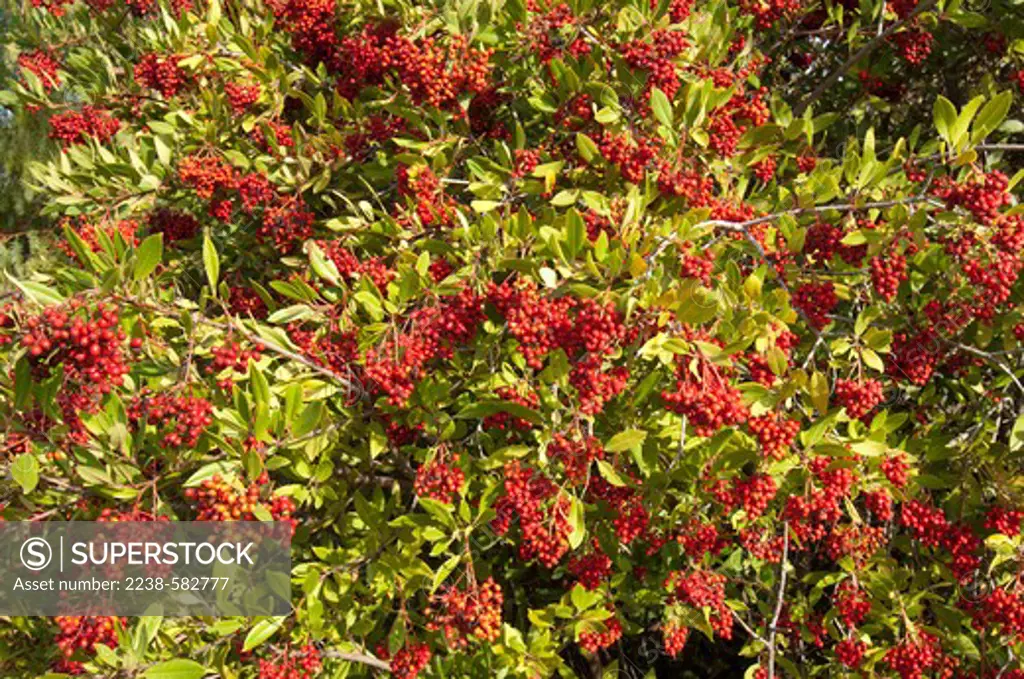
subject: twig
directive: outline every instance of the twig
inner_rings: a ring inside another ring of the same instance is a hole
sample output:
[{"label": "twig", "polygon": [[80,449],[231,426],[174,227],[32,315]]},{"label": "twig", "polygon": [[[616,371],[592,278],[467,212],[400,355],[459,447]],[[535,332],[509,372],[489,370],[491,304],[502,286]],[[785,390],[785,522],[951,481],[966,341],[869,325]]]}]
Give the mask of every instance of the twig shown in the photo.
[{"label": "twig", "polygon": [[780,571],[780,583],[773,617],[769,626],[768,651],[769,655],[768,662],[768,679],[775,679],[776,641],[778,622],[781,616],[787,579],[788,550],[789,546],[788,529],[788,522],[784,522],[783,549]]},{"label": "twig", "polygon": [[937,0],[927,0],[918,5],[908,16],[892,24],[862,47],[837,69],[831,73],[814,89],[810,95],[795,107],[793,112],[795,117],[801,116],[806,109],[823,95],[830,88],[855,64],[875,49],[889,36],[901,27],[916,18],[919,14],[932,8],[937,4]]},{"label": "twig", "polygon": [[367,654],[355,652],[346,652],[329,650],[323,653],[323,657],[336,658],[344,661],[358,663],[370,666],[381,670],[390,672],[391,668],[389,663]]}]

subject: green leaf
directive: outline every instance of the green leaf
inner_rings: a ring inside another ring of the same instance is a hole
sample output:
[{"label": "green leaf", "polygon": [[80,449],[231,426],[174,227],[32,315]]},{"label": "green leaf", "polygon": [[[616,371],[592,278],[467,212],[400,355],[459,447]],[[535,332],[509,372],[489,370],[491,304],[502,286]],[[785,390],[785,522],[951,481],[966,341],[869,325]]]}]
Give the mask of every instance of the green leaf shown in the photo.
[{"label": "green leaf", "polygon": [[216,248],[211,239],[208,232],[205,232],[202,250],[204,265],[207,277],[212,292],[216,297],[217,291],[217,286],[220,270],[220,260]]},{"label": "green leaf", "polygon": [[651,109],[656,119],[665,126],[671,129],[673,124],[673,117],[672,106],[664,92],[660,89],[656,87],[651,89],[650,103]]},{"label": "green leaf", "polygon": [[647,432],[639,429],[628,429],[613,436],[605,445],[605,450],[609,452],[619,452],[631,449],[642,444],[646,440]]},{"label": "green leaf", "polygon": [[166,661],[153,666],[146,670],[142,676],[145,679],[199,679],[207,673],[206,667],[194,661],[185,659],[176,659],[174,660]]},{"label": "green leaf", "polygon": [[976,144],[980,142],[989,134],[1000,126],[1008,113],[1013,101],[1013,93],[1009,89],[992,98],[981,110],[974,122],[971,137],[971,143]]},{"label": "green leaf", "polygon": [[595,142],[589,137],[582,133],[577,133],[576,138],[577,149],[581,157],[585,161],[590,162],[595,158],[599,157],[599,150]]},{"label": "green leaf", "polygon": [[146,238],[139,246],[136,250],[136,256],[133,276],[136,281],[141,280],[153,272],[162,259],[163,249],[163,233],[157,233]]},{"label": "green leaf", "polygon": [[933,109],[933,118],[935,126],[940,135],[949,143],[952,144],[953,140],[951,136],[952,129],[955,124],[957,117],[957,112],[955,106],[946,98],[940,95],[935,102]]},{"label": "green leaf", "polygon": [[825,375],[819,371],[815,371],[811,376],[810,381],[810,393],[812,402],[815,408],[822,414],[827,412],[829,404],[829,386],[828,381]]},{"label": "green leaf", "polygon": [[34,455],[30,453],[25,453],[18,456],[11,465],[10,469],[13,480],[21,486],[23,493],[27,494],[36,488],[39,478],[39,465]]},{"label": "green leaf", "polygon": [[599,470],[603,478],[614,486],[626,486],[625,482],[610,463],[604,460],[597,460]]},{"label": "green leaf", "polygon": [[313,270],[319,277],[336,287],[341,287],[341,280],[339,271],[333,261],[325,257],[320,247],[315,243],[310,242],[308,246],[309,252],[310,263]]},{"label": "green leaf", "polygon": [[19,280],[5,272],[6,277],[24,294],[26,298],[33,302],[44,306],[48,306],[62,303],[65,299],[60,293],[49,287],[36,282]]},{"label": "green leaf", "polygon": [[286,616],[280,616],[263,620],[258,623],[250,630],[245,639],[243,646],[243,651],[247,652],[260,645],[274,635],[286,620]]}]

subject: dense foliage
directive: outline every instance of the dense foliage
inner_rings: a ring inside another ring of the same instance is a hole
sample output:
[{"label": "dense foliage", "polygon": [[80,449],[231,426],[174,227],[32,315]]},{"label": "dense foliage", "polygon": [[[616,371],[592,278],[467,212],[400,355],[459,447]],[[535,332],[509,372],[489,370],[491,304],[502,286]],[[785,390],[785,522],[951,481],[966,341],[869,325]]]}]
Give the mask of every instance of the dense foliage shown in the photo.
[{"label": "dense foliage", "polygon": [[71,675],[162,678],[461,677],[753,677],[1024,678],[1024,473],[1024,210],[1020,206],[1024,6],[1008,2],[882,0],[431,0],[35,0],[5,10],[12,78],[0,101],[11,112],[10,140],[45,129],[45,148],[11,162],[57,245],[41,273],[9,273],[0,307],[0,495],[5,520],[279,520],[293,523],[294,612],[274,619],[22,618],[0,620],[0,668],[4,677]]}]

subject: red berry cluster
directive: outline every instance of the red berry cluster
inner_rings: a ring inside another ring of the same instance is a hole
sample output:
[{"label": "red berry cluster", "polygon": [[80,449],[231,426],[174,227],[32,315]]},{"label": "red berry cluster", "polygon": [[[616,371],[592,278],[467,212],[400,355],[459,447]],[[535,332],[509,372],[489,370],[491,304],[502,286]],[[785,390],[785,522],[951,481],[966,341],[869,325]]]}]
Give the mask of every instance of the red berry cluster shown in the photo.
[{"label": "red berry cluster", "polygon": [[588,590],[595,590],[610,577],[612,569],[612,561],[601,549],[596,538],[592,543],[592,551],[586,554],[573,556],[568,562],[567,571],[578,580],[583,587]]},{"label": "red berry cluster", "polygon": [[688,368],[688,359],[679,363],[675,391],[663,391],[661,395],[667,409],[687,418],[687,425],[699,436],[709,437],[722,428],[744,422],[748,416],[748,409],[743,405],[741,393],[731,386],[719,368],[703,361],[704,370],[703,379],[698,380]]},{"label": "red berry cluster", "polygon": [[938,361],[937,348],[937,335],[932,331],[927,329],[914,335],[909,335],[905,333],[895,333],[886,367],[886,373],[896,379],[907,380],[913,384],[920,386],[927,384],[933,374]]},{"label": "red berry cluster", "polygon": [[224,87],[224,91],[233,110],[236,115],[242,115],[254,104],[258,101],[262,91],[261,86],[257,83],[242,83],[233,81],[225,83]]},{"label": "red berry cluster", "polygon": [[328,368],[334,372],[351,376],[357,366],[355,364],[358,358],[358,348],[355,330],[343,331],[336,327],[335,322],[326,324],[326,331],[320,332],[314,329],[304,329],[298,324],[290,324],[287,328],[287,333],[292,342],[301,349],[303,354],[319,365]]},{"label": "red berry cluster", "polygon": [[1020,534],[1021,530],[1021,522],[1024,521],[1024,511],[1017,509],[1009,509],[1005,507],[997,505],[990,508],[986,514],[984,527],[1010,537],[1014,537]]},{"label": "red berry cluster", "polygon": [[689,207],[701,207],[710,205],[713,199],[712,194],[714,187],[714,181],[705,170],[697,167],[675,167],[667,161],[661,160],[658,164],[658,189],[665,198],[681,197]]},{"label": "red berry cluster", "polygon": [[737,153],[739,140],[749,126],[742,121],[745,121],[752,127],[757,127],[766,123],[770,118],[770,112],[764,98],[768,89],[763,88],[751,93],[737,92],[728,102],[711,113],[706,131],[709,138],[709,147],[720,156],[728,158]]},{"label": "red berry cluster", "polygon": [[241,374],[248,372],[249,361],[257,362],[261,359],[263,346],[257,344],[251,348],[244,348],[237,342],[228,340],[219,345],[211,347],[212,361],[206,370],[207,374],[218,374],[225,370],[231,369],[235,372]]},{"label": "red berry cluster", "polygon": [[765,455],[776,460],[780,460],[786,456],[792,443],[800,430],[800,421],[793,419],[783,420],[774,415],[765,415],[760,417],[750,418],[747,424],[751,432],[757,439]]},{"label": "red berry cluster", "polygon": [[394,278],[396,273],[392,268],[388,267],[381,257],[371,257],[361,261],[338,240],[326,241],[321,240],[316,242],[324,253],[335,265],[341,275],[351,280],[357,280],[364,276],[370,278],[379,290],[386,291],[388,285]]},{"label": "red berry cluster", "polygon": [[148,389],[143,389],[142,393],[136,395],[128,409],[128,415],[136,427],[141,427],[143,422],[155,426],[164,433],[161,444],[165,448],[185,447],[190,448],[194,447],[203,433],[213,422],[213,406],[206,398],[191,396],[176,396],[165,392],[151,395]]},{"label": "red berry cluster", "polygon": [[504,600],[502,589],[491,577],[485,581],[462,590],[453,586],[433,597],[429,606],[425,609],[424,614],[428,619],[426,625],[427,630],[442,630],[448,645],[454,648],[465,648],[470,640],[495,641],[500,634],[502,623],[502,608]]},{"label": "red berry cluster", "polygon": [[418,165],[410,167],[401,164],[396,171],[399,195],[409,198],[415,205],[415,212],[421,224],[426,227],[452,227],[455,223],[455,202],[450,196],[446,195],[439,179],[427,165]]},{"label": "red berry cluster", "polygon": [[800,0],[769,0],[765,2],[757,0],[740,0],[739,5],[742,13],[754,17],[755,24],[760,29],[770,29],[776,22],[793,16],[802,9],[804,3]]},{"label": "red berry cluster", "polygon": [[871,604],[864,592],[855,585],[853,581],[848,579],[838,585],[833,596],[833,603],[846,626],[852,629],[860,625],[870,612]]},{"label": "red berry cluster", "polygon": [[104,143],[114,136],[120,128],[121,122],[105,110],[91,106],[85,106],[79,111],[70,111],[52,116],[49,121],[50,125],[50,138],[58,141],[65,146],[84,143],[90,138],[94,138],[98,143]]},{"label": "red berry cluster", "polygon": [[149,215],[149,229],[151,233],[163,233],[164,244],[171,244],[178,241],[189,240],[197,234],[200,226],[198,221],[191,214],[164,209],[159,209]]},{"label": "red berry cluster", "polygon": [[740,531],[739,536],[741,545],[755,558],[772,563],[780,563],[785,543],[783,536],[771,536],[766,534],[762,528],[747,528]]},{"label": "red berry cluster", "polygon": [[677,571],[671,572],[665,582],[665,586],[672,594],[673,599],[700,610],[706,607],[710,610],[710,622],[715,634],[723,639],[728,640],[732,638],[733,626],[732,611],[726,603],[726,577],[721,574],[700,570],[696,570],[688,574]]},{"label": "red berry cluster", "polygon": [[599,650],[607,648],[618,642],[622,635],[623,627],[621,623],[617,618],[613,616],[602,621],[604,627],[604,631],[581,631],[578,635],[578,642],[581,648],[591,653],[597,653]]},{"label": "red berry cluster", "polygon": [[268,313],[266,303],[255,290],[249,287],[237,286],[231,286],[229,289],[229,296],[227,302],[229,310],[235,315],[243,317],[252,317],[257,319],[261,319],[266,317]]},{"label": "red berry cluster", "polygon": [[804,314],[811,326],[819,330],[829,324],[830,320],[828,316],[837,304],[838,300],[833,283],[828,281],[821,283],[803,283],[792,292],[792,305]]},{"label": "red berry cluster", "polygon": [[547,454],[550,458],[561,462],[566,476],[570,481],[577,484],[585,482],[588,478],[592,463],[596,460],[604,459],[604,449],[599,439],[589,436],[581,439],[571,438],[558,432],[554,437],[547,449]]},{"label": "red berry cluster", "polygon": [[77,400],[91,401],[121,385],[129,370],[123,346],[126,335],[120,327],[120,319],[117,310],[101,304],[90,310],[82,300],[74,299],[67,305],[47,307],[40,315],[28,318],[24,324],[25,333],[19,342],[27,351],[30,362],[37,373],[46,376],[58,365],[63,365],[65,380],[78,387]]},{"label": "red berry cluster", "polygon": [[901,679],[922,679],[924,673],[940,664],[942,653],[938,639],[934,636],[921,630],[917,630],[916,639],[909,637],[898,645],[888,650],[884,657],[884,661],[892,671],[898,674]]},{"label": "red berry cluster", "polygon": [[262,507],[276,520],[290,523],[293,533],[297,522],[291,517],[296,508],[291,498],[280,496],[274,497],[267,501],[262,501],[260,497],[260,484],[252,484],[244,490],[239,489],[218,475],[214,476],[201,482],[198,487],[187,488],[184,493],[185,497],[196,504],[197,521],[217,521],[258,520],[254,513],[257,508]]},{"label": "red berry cluster", "polygon": [[421,497],[427,497],[449,505],[453,497],[459,493],[465,480],[465,475],[462,469],[457,466],[448,463],[444,455],[440,455],[417,469],[414,488],[417,495]]},{"label": "red berry cluster", "polygon": [[627,134],[615,134],[605,131],[598,142],[598,148],[602,156],[609,164],[617,166],[622,177],[628,181],[637,184],[641,183],[648,167],[657,155],[659,145],[656,139],[640,136],[632,137]]},{"label": "red berry cluster", "polygon": [[624,368],[605,369],[603,359],[627,339],[626,328],[613,304],[567,296],[554,298],[542,295],[533,281],[519,279],[505,281],[499,285],[491,284],[488,291],[488,299],[505,319],[509,330],[519,343],[519,349],[531,368],[542,369],[545,355],[561,347],[575,363],[569,380],[576,390],[583,412],[590,414],[599,412],[607,401],[625,388],[629,372]]},{"label": "red berry cluster", "polygon": [[880,522],[888,522],[894,517],[893,500],[890,494],[884,488],[876,491],[871,491],[863,493],[864,500],[866,509]]},{"label": "red berry cluster", "polygon": [[492,528],[498,535],[506,535],[514,520],[518,518],[521,534],[519,553],[523,561],[535,558],[548,568],[553,568],[569,549],[568,537],[572,530],[569,521],[569,500],[559,493],[558,487],[550,480],[532,468],[524,468],[516,461],[507,464],[504,469],[504,493],[496,502],[494,507],[497,516],[491,523]]},{"label": "red berry cluster", "polygon": [[920,66],[930,55],[934,41],[934,37],[930,32],[914,28],[898,32],[892,39],[897,48],[900,57],[913,66]]},{"label": "red berry cluster", "polygon": [[[487,429],[529,431],[534,425],[529,421],[506,412],[499,412],[484,418],[482,426]],[[529,388],[517,388],[513,386],[504,386],[496,389],[496,395],[502,400],[533,409],[537,408],[540,402],[537,393]]]},{"label": "red berry cluster", "polygon": [[848,415],[854,419],[861,419],[868,415],[884,398],[884,391],[881,382],[871,379],[854,380],[850,379],[837,379],[835,386],[834,398],[838,405],[845,408]]},{"label": "red berry cluster", "polygon": [[686,253],[682,256],[681,265],[680,277],[697,279],[706,287],[711,287],[711,275],[714,268],[715,255],[709,250],[705,250],[698,255]]},{"label": "red berry cluster", "polygon": [[777,167],[777,161],[774,156],[767,156],[752,166],[753,173],[758,179],[764,183],[768,183],[775,175]]},{"label": "red berry cluster", "polygon": [[293,252],[299,244],[313,235],[313,229],[314,213],[305,209],[305,205],[301,198],[289,197],[279,203],[264,210],[262,223],[257,230],[257,237],[262,241],[270,243],[281,253]]},{"label": "red berry cluster", "polygon": [[181,59],[180,55],[171,54],[167,55],[162,55],[155,53],[149,53],[142,56],[134,68],[134,77],[136,82],[143,87],[158,91],[166,99],[173,97],[187,83],[187,76],[178,64]]},{"label": "red berry cluster", "polygon": [[54,88],[61,84],[61,79],[58,71],[63,65],[54,57],[53,53],[46,50],[40,49],[20,54],[17,61],[19,67],[34,74],[39,80],[44,92],[48,93]]},{"label": "red berry cluster", "polygon": [[841,664],[848,668],[853,669],[860,667],[865,653],[867,649],[867,644],[852,637],[849,637],[836,644],[834,651],[837,659]]},{"label": "red berry cluster", "polygon": [[464,288],[456,295],[441,298],[437,305],[418,309],[410,314],[407,322],[408,330],[389,337],[381,346],[368,350],[365,357],[365,372],[377,389],[387,394],[389,403],[402,407],[412,395],[416,383],[423,375],[427,365],[431,360],[452,358],[456,347],[463,346],[473,338],[483,318],[482,301],[471,289]]},{"label": "red berry cluster", "polygon": [[[418,675],[430,662],[432,654],[427,644],[411,642],[395,653],[389,664],[391,674],[397,679],[415,679]],[[389,659],[386,649],[378,648],[377,655],[384,659]]]},{"label": "red berry cluster", "polygon": [[313,679],[321,674],[322,666],[319,650],[311,644],[307,644],[297,651],[287,648],[270,660],[263,659],[259,660],[259,679]]},{"label": "red berry cluster", "polygon": [[880,468],[882,472],[888,480],[895,488],[900,489],[904,488],[907,484],[910,465],[903,454],[897,454],[884,457],[880,463]]},{"label": "red berry cluster", "polygon": [[1024,597],[1021,592],[1019,586],[1015,586],[1013,592],[1002,588],[996,588],[986,595],[979,601],[970,603],[966,608],[968,613],[972,616],[972,624],[977,631],[984,632],[998,628],[999,634],[1017,640],[1024,637]]},{"label": "red berry cluster", "polygon": [[273,150],[270,141],[270,135],[267,134],[263,126],[265,125],[270,131],[278,147],[283,148],[289,148],[294,146],[294,141],[292,135],[291,127],[286,124],[273,121],[265,121],[254,127],[250,134],[251,139],[255,144],[266,152],[270,152]]},{"label": "red berry cluster", "polygon": [[728,545],[729,541],[720,535],[718,528],[711,522],[692,521],[684,527],[676,537],[677,542],[686,554],[695,559],[700,559],[706,555],[716,555]]},{"label": "red berry cluster", "polygon": [[689,636],[690,629],[675,623],[667,623],[662,629],[664,648],[665,652],[672,658],[677,658],[684,648]]},{"label": "red berry cluster", "polygon": [[118,630],[125,628],[128,619],[109,616],[58,616],[53,619],[59,630],[54,641],[63,657],[56,663],[55,671],[76,675],[80,674],[84,671],[82,663],[70,659],[80,650],[87,654],[95,654],[95,647],[101,644],[115,649],[119,644]]},{"label": "red berry cluster", "polygon": [[934,195],[946,201],[947,209],[961,207],[969,211],[977,222],[987,225],[992,224],[998,216],[1000,208],[1010,204],[1009,181],[1005,174],[997,170],[986,174],[975,174],[970,176],[961,183],[957,183],[951,178],[947,176],[937,178],[931,190]]},{"label": "red berry cluster", "polygon": [[[847,232],[839,226],[826,222],[818,221],[809,227],[806,234],[802,252],[805,259],[818,265],[827,265],[837,253],[847,264],[853,266],[859,265],[866,251],[866,246],[852,246],[841,243]],[[860,228],[875,228],[875,224],[871,222],[860,223]]]},{"label": "red berry cluster", "polygon": [[886,257],[880,255],[873,257],[870,261],[870,267],[872,283],[877,294],[888,302],[892,301],[895,297],[901,282],[907,280],[906,265],[906,257],[894,250]]},{"label": "red berry cluster", "polygon": [[818,160],[817,157],[812,150],[808,150],[800,154],[795,160],[799,172],[806,174],[813,172],[817,165]]}]

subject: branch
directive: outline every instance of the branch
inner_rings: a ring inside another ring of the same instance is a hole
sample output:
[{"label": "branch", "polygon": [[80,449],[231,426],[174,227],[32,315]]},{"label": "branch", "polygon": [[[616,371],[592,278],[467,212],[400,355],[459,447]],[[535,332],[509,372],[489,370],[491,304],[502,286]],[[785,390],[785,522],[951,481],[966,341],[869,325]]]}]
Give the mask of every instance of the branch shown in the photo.
[{"label": "branch", "polygon": [[768,665],[768,679],[775,679],[776,639],[778,622],[781,616],[787,579],[787,571],[789,540],[788,522],[784,522],[783,551],[780,572],[780,582],[774,614],[769,627],[768,650],[769,654]]},{"label": "branch", "polygon": [[892,24],[866,44],[838,68],[828,75],[815,89],[809,96],[795,107],[793,112],[796,117],[801,116],[806,109],[823,95],[830,88],[855,64],[871,52],[893,33],[905,24],[915,19],[917,15],[931,8],[937,4],[937,0],[927,0],[918,5],[909,16]]},{"label": "branch", "polygon": [[962,343],[952,342],[953,346],[960,350],[967,352],[985,359],[998,367],[1010,377],[1016,387],[1024,394],[1024,387],[1010,367],[990,353]]},{"label": "branch", "polygon": [[390,672],[391,668],[389,663],[367,654],[355,652],[327,651],[323,655],[324,657],[340,659],[344,661],[363,664],[385,671]]}]

